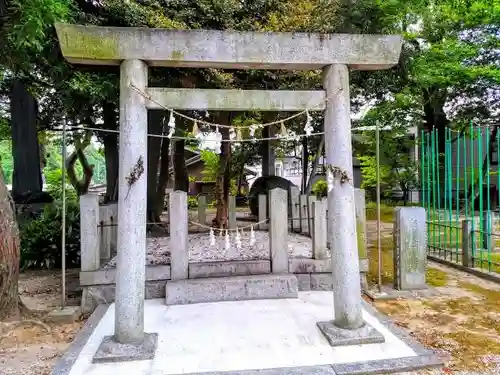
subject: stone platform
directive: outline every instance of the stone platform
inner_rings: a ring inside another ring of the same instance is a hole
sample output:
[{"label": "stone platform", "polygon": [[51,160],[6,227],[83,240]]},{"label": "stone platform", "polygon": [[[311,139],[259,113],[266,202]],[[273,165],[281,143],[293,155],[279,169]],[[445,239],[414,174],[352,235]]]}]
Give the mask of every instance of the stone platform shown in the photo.
[{"label": "stone platform", "polygon": [[166,282],[166,305],[177,305],[199,303],[229,301],[237,301],[265,299],[290,298],[297,298],[298,292],[298,284],[297,277],[292,274],[271,274],[267,275],[236,276],[226,277],[191,279]]},{"label": "stone platform", "polygon": [[426,367],[441,366],[443,361],[414,341],[402,330],[376,311],[371,305],[364,303],[363,318],[384,336],[385,341],[381,343],[332,347],[317,327],[316,322],[331,320],[333,310],[332,292],[299,292],[297,299],[260,300],[229,302],[205,303],[190,305],[166,306],[164,300],[148,300],[145,304],[145,332],[158,334],[158,346],[153,360],[98,364],[91,362],[104,337],[111,335],[114,329],[114,305],[101,305],[90,318],[85,327],[54,369],[53,375],[100,375],[131,374],[137,375],[214,374],[226,373],[231,375],[326,374],[372,374],[413,370]]}]

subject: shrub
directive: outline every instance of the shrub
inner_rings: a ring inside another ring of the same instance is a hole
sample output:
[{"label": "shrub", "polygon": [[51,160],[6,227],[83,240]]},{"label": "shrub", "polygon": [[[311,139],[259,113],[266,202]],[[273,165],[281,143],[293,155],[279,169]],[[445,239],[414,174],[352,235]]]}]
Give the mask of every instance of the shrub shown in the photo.
[{"label": "shrub", "polygon": [[[45,172],[45,176],[47,187],[47,191],[54,199],[58,200],[62,199],[62,169],[56,169]],[[77,197],[75,189],[72,186],[68,185],[68,179],[66,179],[67,188],[66,189],[66,197],[67,201],[77,201]]]},{"label": "shrub", "polygon": [[319,180],[313,185],[312,190],[313,194],[318,198],[322,198],[327,196],[328,188],[326,180]]},{"label": "shrub", "polygon": [[193,209],[198,207],[198,197],[196,196],[188,196],[188,209]]},{"label": "shrub", "polygon": [[[61,229],[62,221],[62,205],[60,201],[56,201],[46,206],[42,214],[38,217],[20,225],[21,249],[21,268],[61,268],[61,248],[62,233]],[[68,201],[66,209],[66,263],[67,267],[79,267],[80,263],[80,217],[78,204],[74,201]]]}]

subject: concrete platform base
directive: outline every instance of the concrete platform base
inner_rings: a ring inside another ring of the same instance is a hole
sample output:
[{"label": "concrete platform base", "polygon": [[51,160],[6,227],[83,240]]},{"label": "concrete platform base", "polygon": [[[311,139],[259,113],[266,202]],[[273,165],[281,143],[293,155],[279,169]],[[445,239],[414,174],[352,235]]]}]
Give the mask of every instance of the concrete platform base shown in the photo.
[{"label": "concrete platform base", "polygon": [[157,347],[158,335],[157,333],[145,333],[144,339],[141,343],[133,344],[123,344],[116,342],[113,336],[105,336],[96,353],[93,358],[93,363],[124,362],[128,361],[147,360],[153,359]]},{"label": "concrete platform base", "polygon": [[373,301],[378,300],[385,300],[408,299],[413,299],[423,297],[430,297],[439,295],[439,292],[435,289],[431,288],[416,290],[397,290],[390,286],[383,286],[381,292],[377,289],[371,289],[365,291],[365,295]]},{"label": "concrete platform base", "polygon": [[166,305],[176,305],[225,301],[238,301],[264,299],[289,298],[297,298],[298,294],[298,284],[296,276],[289,274],[271,274],[267,275],[260,275],[191,279],[176,281],[169,281],[166,285]]},{"label": "concrete platform base", "polygon": [[78,306],[67,306],[63,309],[59,308],[54,310],[49,313],[47,317],[48,321],[58,324],[69,324],[74,322],[80,318],[81,314],[81,308]]},{"label": "concrete platform base", "polygon": [[384,336],[369,324],[365,322],[363,326],[358,329],[350,330],[337,327],[333,321],[328,321],[324,322],[317,322],[318,327],[330,344],[332,346],[360,345],[365,344],[383,343],[385,340]]},{"label": "concrete platform base", "polygon": [[334,309],[332,292],[298,292],[298,298],[206,303],[187,305],[165,306],[163,299],[145,301],[145,331],[158,333],[158,346],[153,359],[149,360],[108,363],[93,363],[93,357],[105,337],[114,334],[114,304],[107,306],[100,305],[53,370],[53,375],[114,375],[129,374],[140,375],[219,374],[224,373],[234,375],[285,375],[384,374],[390,372],[406,371],[443,365],[443,360],[413,340],[410,336],[367,303],[363,303],[363,319],[383,335],[385,341],[381,343],[332,347],[317,326],[315,322],[331,320]]}]

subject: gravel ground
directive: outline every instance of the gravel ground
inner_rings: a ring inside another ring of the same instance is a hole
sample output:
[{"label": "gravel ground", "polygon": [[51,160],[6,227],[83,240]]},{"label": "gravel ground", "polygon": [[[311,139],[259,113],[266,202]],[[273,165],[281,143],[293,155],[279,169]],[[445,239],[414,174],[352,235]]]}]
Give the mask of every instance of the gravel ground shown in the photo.
[{"label": "gravel ground", "polygon": [[[208,233],[203,233],[191,234],[188,236],[189,258],[189,262],[206,262],[215,261],[269,259],[269,237],[268,232],[260,231],[255,231],[255,244],[250,246],[250,232],[245,232],[241,237],[241,248],[237,248],[234,235],[230,236],[230,247],[227,251],[225,247],[225,238],[218,235],[215,236],[216,242],[215,246],[210,246],[210,237]],[[147,239],[147,265],[164,265],[170,263],[170,237],[155,237]],[[288,234],[287,244],[290,257],[299,258],[312,258],[312,242],[311,238],[298,234],[293,234]],[[116,267],[116,257],[106,264],[103,268],[111,268]]]}]

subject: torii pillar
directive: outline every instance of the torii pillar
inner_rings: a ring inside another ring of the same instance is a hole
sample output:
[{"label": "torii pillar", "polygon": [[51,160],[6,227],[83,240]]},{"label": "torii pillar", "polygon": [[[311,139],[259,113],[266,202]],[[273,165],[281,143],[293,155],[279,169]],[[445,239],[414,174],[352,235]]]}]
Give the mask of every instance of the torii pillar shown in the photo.
[{"label": "torii pillar", "polygon": [[327,230],[330,235],[334,306],[334,319],[327,322],[318,322],[317,325],[332,346],[363,344],[384,342],[384,336],[369,325],[362,318],[360,275],[355,212],[352,153],[351,121],[349,83],[349,71],[346,64],[333,64],[324,68],[324,87],[328,101],[326,105],[324,118],[325,143],[328,192],[327,199],[329,213],[328,217]]},{"label": "torii pillar", "polygon": [[[398,63],[403,37],[395,35],[361,35],[339,34],[238,32],[206,30],[179,30],[83,26],[55,24],[63,55],[69,62],[79,64],[121,66],[120,89],[120,154],[118,230],[119,234],[116,290],[115,336],[105,338],[93,361],[110,361],[148,359],[155,355],[156,335],[144,332],[144,294],[146,237],[145,224],[147,145],[147,109],[169,108],[191,110],[254,111],[302,111],[306,109],[325,110],[325,145],[329,170],[328,215],[328,230],[331,234],[333,286],[335,311],[331,321],[317,323],[331,345],[348,345],[383,341],[383,336],[363,321],[362,315],[358,252],[355,220],[348,69],[371,70],[387,69]],[[324,91],[211,90],[154,88],[147,87],[147,65],[151,66],[201,68],[289,70],[313,70],[324,69]],[[144,93],[140,95],[133,86]]]}]

